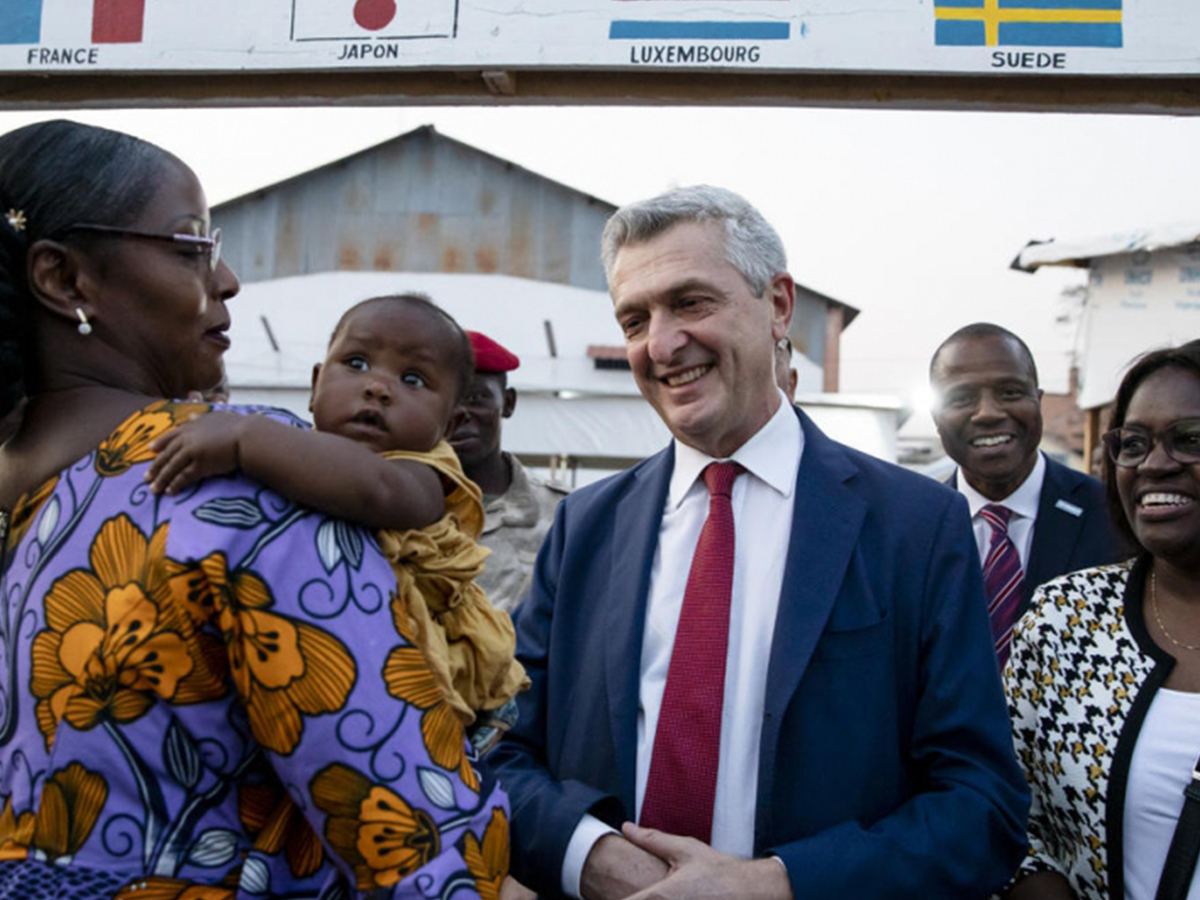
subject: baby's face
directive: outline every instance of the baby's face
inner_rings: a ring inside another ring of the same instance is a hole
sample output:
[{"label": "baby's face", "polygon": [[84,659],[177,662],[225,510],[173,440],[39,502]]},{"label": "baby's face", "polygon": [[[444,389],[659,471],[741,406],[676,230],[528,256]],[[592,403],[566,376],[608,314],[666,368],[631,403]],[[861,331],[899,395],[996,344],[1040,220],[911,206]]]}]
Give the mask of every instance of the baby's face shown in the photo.
[{"label": "baby's face", "polygon": [[314,370],[313,391],[310,406],[317,429],[356,440],[376,452],[392,450],[429,451],[443,438],[456,402],[459,378],[453,362],[458,356],[449,327],[429,311],[415,304],[385,300],[365,304],[349,316],[330,345],[325,362]]}]

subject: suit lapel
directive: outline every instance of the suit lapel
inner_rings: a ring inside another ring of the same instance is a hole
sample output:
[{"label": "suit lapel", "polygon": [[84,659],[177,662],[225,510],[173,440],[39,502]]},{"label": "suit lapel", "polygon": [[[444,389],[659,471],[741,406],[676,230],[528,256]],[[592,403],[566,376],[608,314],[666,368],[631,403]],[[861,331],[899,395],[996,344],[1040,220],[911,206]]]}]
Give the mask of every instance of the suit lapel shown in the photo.
[{"label": "suit lapel", "polygon": [[1048,459],[1035,523],[1024,587],[1026,604],[1037,586],[1062,573],[1051,568],[1056,565],[1060,568],[1070,559],[1083,530],[1086,512],[1075,515],[1057,506],[1061,500],[1082,510],[1083,504],[1074,502],[1073,496],[1080,486],[1080,482],[1071,484],[1059,465]]},{"label": "suit lapel", "polygon": [[674,459],[673,445],[651,458],[635,472],[625,495],[618,503],[613,522],[611,567],[606,620],[606,672],[611,732],[616,744],[615,752],[620,771],[621,798],[631,819],[636,810],[636,754],[640,664],[650,575]]},{"label": "suit lapel", "polygon": [[835,442],[825,437],[807,417],[801,414],[805,443],[797,480],[791,537],[768,670],[767,707],[781,713],[800,680],[828,618],[856,544],[867,505],[847,484],[856,474],[856,468]]},{"label": "suit lapel", "polygon": [[[858,540],[867,505],[849,486],[858,470],[838,445],[824,436],[808,418],[800,413],[805,442],[797,480],[791,538],[772,644],[767,681],[760,761],[759,796],[771,796],[780,721],[807,667],[833,607]],[[771,804],[760,804],[759,832],[762,826],[761,817]]]}]

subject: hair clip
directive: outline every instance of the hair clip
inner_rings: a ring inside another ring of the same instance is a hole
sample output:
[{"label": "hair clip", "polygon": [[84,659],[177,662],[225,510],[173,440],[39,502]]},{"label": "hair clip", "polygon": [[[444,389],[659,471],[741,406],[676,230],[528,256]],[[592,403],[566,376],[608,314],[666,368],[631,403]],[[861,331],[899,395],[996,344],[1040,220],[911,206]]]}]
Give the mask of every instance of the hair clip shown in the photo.
[{"label": "hair clip", "polygon": [[5,216],[9,225],[14,231],[19,232],[25,230],[27,220],[23,211],[15,209],[9,209]]}]

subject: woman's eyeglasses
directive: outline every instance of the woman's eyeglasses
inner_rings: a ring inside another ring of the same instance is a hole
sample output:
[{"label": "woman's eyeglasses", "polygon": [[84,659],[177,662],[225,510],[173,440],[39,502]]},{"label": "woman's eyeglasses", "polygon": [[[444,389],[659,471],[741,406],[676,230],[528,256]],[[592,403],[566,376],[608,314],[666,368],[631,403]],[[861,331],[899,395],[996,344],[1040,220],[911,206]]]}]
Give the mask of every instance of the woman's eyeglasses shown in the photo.
[{"label": "woman's eyeglasses", "polygon": [[1136,467],[1145,461],[1156,442],[1161,443],[1166,454],[1176,462],[1187,465],[1200,463],[1200,419],[1179,420],[1158,434],[1138,427],[1125,427],[1113,429],[1101,436],[1107,452],[1116,465],[1127,468]]},{"label": "woman's eyeglasses", "polygon": [[154,240],[185,245],[194,248],[206,258],[210,271],[215,271],[219,263],[221,247],[221,232],[219,228],[213,230],[209,236],[204,236],[182,233],[167,234],[93,224],[74,224],[67,231],[85,231],[122,237]]}]

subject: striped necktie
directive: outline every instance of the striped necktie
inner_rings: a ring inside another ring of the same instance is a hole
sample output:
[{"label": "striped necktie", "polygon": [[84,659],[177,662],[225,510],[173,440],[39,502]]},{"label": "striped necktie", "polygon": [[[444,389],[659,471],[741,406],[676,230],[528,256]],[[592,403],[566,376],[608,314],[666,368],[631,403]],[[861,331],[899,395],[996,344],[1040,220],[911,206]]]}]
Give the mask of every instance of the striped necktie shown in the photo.
[{"label": "striped necktie", "polygon": [[992,529],[991,541],[983,567],[983,578],[993,639],[999,664],[1003,669],[1008,657],[1013,629],[1019,617],[1018,613],[1023,593],[1023,573],[1018,552],[1008,534],[1008,524],[1013,512],[1004,506],[989,504],[980,509],[980,514]]}]

